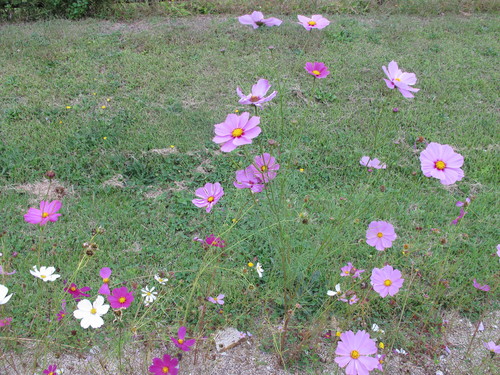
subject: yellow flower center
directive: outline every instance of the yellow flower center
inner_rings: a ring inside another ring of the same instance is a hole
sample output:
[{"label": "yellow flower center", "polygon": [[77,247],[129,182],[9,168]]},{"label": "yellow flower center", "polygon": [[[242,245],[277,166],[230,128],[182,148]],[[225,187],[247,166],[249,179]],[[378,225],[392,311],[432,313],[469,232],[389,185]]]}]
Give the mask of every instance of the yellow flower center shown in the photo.
[{"label": "yellow flower center", "polygon": [[45,212],[43,213],[42,214],[42,218],[47,218],[49,215],[49,213]]},{"label": "yellow flower center", "polygon": [[249,262],[248,265],[248,267],[252,267],[255,265],[251,262]]},{"label": "yellow flower center", "polygon": [[242,136],[244,132],[243,129],[239,128],[237,128],[232,131],[231,135],[236,138]]},{"label": "yellow flower center", "polygon": [[383,233],[379,232],[378,231],[377,236],[378,238],[382,238],[383,237]]},{"label": "yellow flower center", "polygon": [[215,198],[213,197],[215,196],[211,196],[207,198],[207,200],[209,203],[213,202]]},{"label": "yellow flower center", "polygon": [[74,286],[69,289],[72,291],[76,291],[76,286],[75,288]]},{"label": "yellow flower center", "polygon": [[308,25],[312,26],[315,26],[317,23],[314,21],[310,21],[309,20]]},{"label": "yellow flower center", "polygon": [[39,276],[43,279],[47,277],[46,275],[41,275]]},{"label": "yellow flower center", "polygon": [[358,359],[360,357],[360,353],[356,350],[352,350],[354,351],[351,351],[351,358],[356,359]]},{"label": "yellow flower center", "polygon": [[262,172],[266,172],[268,169],[269,168],[265,165],[262,165],[264,166],[260,166],[262,167],[260,168]]},{"label": "yellow flower center", "polygon": [[320,75],[320,72],[318,70],[314,70],[311,72],[315,75]]},{"label": "yellow flower center", "polygon": [[151,295],[151,292],[146,292],[146,295],[149,296]]},{"label": "yellow flower center", "polygon": [[51,372],[47,375],[54,375],[54,372]]},{"label": "yellow flower center", "polygon": [[442,161],[438,161],[435,163],[435,167],[439,170],[444,170],[446,166],[446,164]]},{"label": "yellow flower center", "polygon": [[390,286],[392,285],[392,281],[388,279],[389,280],[385,280],[384,283],[385,286]]},{"label": "yellow flower center", "polygon": [[109,278],[103,278],[102,282],[103,280],[103,283],[109,283],[110,279],[109,281]]},{"label": "yellow flower center", "polygon": [[260,99],[260,97],[256,96],[253,95],[249,100],[253,103],[259,101]]},{"label": "yellow flower center", "polygon": [[347,270],[343,272],[346,274],[350,274],[350,272],[351,271]]},{"label": "yellow flower center", "polygon": [[90,311],[91,314],[96,314],[97,312],[98,311],[94,308],[93,307]]},{"label": "yellow flower center", "polygon": [[183,344],[184,342],[184,340],[183,339],[179,339],[177,340],[179,344]]},{"label": "yellow flower center", "polygon": [[400,82],[402,80],[399,78],[395,78],[396,81]]},{"label": "yellow flower center", "polygon": [[126,298],[124,297],[120,297],[118,301],[122,304],[126,302]]},{"label": "yellow flower center", "polygon": [[169,372],[169,368],[165,366],[165,367],[162,368],[162,372],[165,373],[165,374]]}]

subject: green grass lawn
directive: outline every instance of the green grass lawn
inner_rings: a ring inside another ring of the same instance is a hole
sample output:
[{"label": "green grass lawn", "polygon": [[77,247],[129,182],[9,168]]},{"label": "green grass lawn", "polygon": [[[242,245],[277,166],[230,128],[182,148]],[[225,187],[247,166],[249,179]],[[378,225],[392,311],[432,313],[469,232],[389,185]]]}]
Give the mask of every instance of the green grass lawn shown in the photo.
[{"label": "green grass lawn", "polygon": [[[289,318],[288,349],[279,350],[286,359],[297,360],[295,349],[308,346],[326,329],[359,330],[377,323],[386,330],[386,348],[403,347],[413,355],[433,356],[446,342],[440,331],[443,311],[457,310],[476,321],[486,312],[498,309],[499,261],[495,254],[499,240],[498,199],[499,163],[498,56],[500,52],[498,16],[418,18],[396,15],[371,17],[328,16],[332,23],[322,31],[307,32],[289,16],[281,27],[255,30],[239,24],[235,17],[147,18],[130,24],[91,20],[73,22],[60,20],[0,26],[0,168],[2,229],[0,265],[17,273],[0,279],[15,294],[9,303],[0,306],[0,317],[14,316],[11,326],[0,329],[3,336],[44,339],[49,333],[56,343],[84,349],[105,337],[112,346],[118,330],[109,312],[101,330],[83,330],[71,314],[76,305],[63,290],[62,279],[93,287],[90,299],[94,301],[100,284],[99,268],[112,267],[112,286],[135,288],[136,303],[123,314],[126,335],[156,333],[155,338],[166,339],[183,323],[197,339],[227,325],[273,337],[258,326],[264,321],[275,327]],[[224,154],[212,140],[215,124],[223,122],[228,113],[254,110],[238,104],[237,85],[247,94],[259,78],[268,79],[279,95],[259,112],[263,132],[252,144]],[[47,170],[55,170],[57,183],[66,188],[60,220],[40,229],[22,219],[35,198],[18,187],[42,180]],[[465,158],[465,179],[449,187],[422,175],[418,156],[425,147],[417,138],[450,145]],[[275,156],[282,168],[267,191],[255,196],[233,187],[235,171],[248,165],[262,150]],[[387,262],[402,272],[406,282],[396,297],[382,299],[369,288],[371,269]],[[411,101],[385,86],[382,66],[394,59],[404,71],[416,73],[420,90]],[[367,225],[376,219],[393,223],[398,237],[391,248],[381,254],[364,242]],[[226,194],[210,214],[192,205],[195,190],[208,182],[221,182]],[[325,295],[339,282],[344,290],[351,288],[365,301],[350,306]],[[59,267],[60,280],[45,284],[28,273],[34,265]],[[323,61],[332,73],[313,87],[312,77],[304,71],[305,62]],[[222,235],[227,248],[205,250],[192,237],[213,234]],[[367,272],[352,286],[339,272],[348,261]],[[161,296],[149,309],[140,303],[140,288],[155,285]],[[89,258],[81,248],[99,225],[107,231],[94,239],[99,249]],[[358,163],[365,154],[387,163],[387,169],[370,172]],[[454,203],[475,197],[457,226],[449,224],[460,212]],[[221,293],[226,295],[223,313],[204,299]],[[62,297],[68,301],[68,319],[54,322]],[[488,294],[471,286],[473,278],[492,287]],[[246,264],[261,262],[265,271],[262,279]],[[121,188],[103,184],[119,174],[125,185]],[[152,276],[162,271],[171,280],[163,287]],[[263,348],[271,349],[273,341],[263,339]],[[332,314],[339,322],[338,328],[330,325]],[[84,266],[71,278],[82,258]]]}]

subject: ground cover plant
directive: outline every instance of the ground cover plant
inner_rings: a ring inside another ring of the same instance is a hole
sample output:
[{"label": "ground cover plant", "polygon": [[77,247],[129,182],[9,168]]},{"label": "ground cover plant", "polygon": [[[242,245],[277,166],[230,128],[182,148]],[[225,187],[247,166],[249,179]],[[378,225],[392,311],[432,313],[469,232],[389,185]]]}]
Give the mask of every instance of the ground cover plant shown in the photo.
[{"label": "ground cover plant", "polygon": [[[133,341],[147,346],[141,373],[182,373],[190,358],[202,357],[213,348],[213,335],[221,328],[236,327],[244,339],[257,341],[263,350],[275,353],[280,366],[313,373],[318,366],[318,345],[327,352],[338,373],[364,374],[395,361],[439,361],[449,350],[462,358],[449,373],[496,373],[498,337],[480,340],[484,317],[498,309],[498,144],[498,99],[495,91],[498,21],[496,16],[421,18],[398,16],[369,18],[308,14],[293,17],[249,12],[240,24],[238,17],[146,19],[131,25],[91,20],[77,22],[61,21],[2,26],[2,107],[0,157],[2,227],[1,248],[0,328],[4,371],[25,373],[15,366],[14,354],[26,352],[25,342],[32,343],[28,373],[57,373],[61,367],[49,354],[102,352],[116,361],[116,370],[103,368],[98,373],[130,373],[124,346]],[[473,321],[475,329],[464,348],[448,347],[446,313],[454,310]]]}]

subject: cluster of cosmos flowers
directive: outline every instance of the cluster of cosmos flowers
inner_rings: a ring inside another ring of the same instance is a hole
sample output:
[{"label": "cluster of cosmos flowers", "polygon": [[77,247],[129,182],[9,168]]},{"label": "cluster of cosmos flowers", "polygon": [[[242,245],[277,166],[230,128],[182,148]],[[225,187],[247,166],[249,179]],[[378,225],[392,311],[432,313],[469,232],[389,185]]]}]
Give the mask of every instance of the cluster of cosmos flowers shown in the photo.
[{"label": "cluster of cosmos flowers", "polygon": [[[104,325],[104,316],[111,310],[125,312],[136,299],[133,291],[124,286],[110,288],[112,269],[104,266],[95,277],[101,284],[94,300],[86,299],[92,296],[90,286],[79,286],[73,282],[64,282],[64,289],[77,305],[72,314],[84,329],[90,328],[98,329]],[[385,355],[377,353],[377,345],[367,332],[363,331],[348,331],[340,334],[335,361],[349,375],[366,375],[376,369],[381,370]],[[260,116],[251,116],[250,111],[239,114],[229,113],[223,122],[214,125],[213,142],[219,145],[222,152],[229,153],[240,147],[251,144],[263,132]],[[444,185],[450,185],[465,178],[462,168],[464,161],[463,156],[455,152],[451,146],[430,142],[420,154],[421,170],[424,176],[436,178]],[[251,163],[243,169],[236,171],[233,186],[238,189],[249,189],[252,194],[262,193],[277,176],[280,166],[275,157],[266,152],[253,156]],[[387,264],[380,268],[372,268],[370,282],[373,290],[382,298],[395,296],[403,286],[405,280],[401,271]],[[397,88],[404,98],[412,98],[419,89],[412,87],[418,81],[414,73],[403,72],[394,60],[381,68],[388,78],[383,78],[389,90]],[[393,225],[385,221],[371,221],[366,231],[366,244],[381,252],[392,247],[392,243],[398,238]],[[268,80],[261,78],[253,85],[249,93],[245,94],[239,86],[235,88],[241,105],[249,105],[261,110],[279,94],[276,90],[269,93],[271,86]],[[41,200],[39,208],[30,208],[24,216],[25,221],[32,224],[43,226],[50,222],[57,222],[61,215],[62,202],[55,200],[51,202]],[[220,182],[207,183],[195,191],[196,198],[191,202],[209,214],[224,196],[224,190]],[[177,375],[179,359],[166,354],[161,358],[154,358],[148,372],[158,375]],[[274,17],[268,18],[258,11],[238,18],[240,23],[254,28],[280,26],[282,21]],[[61,277],[53,266],[35,266],[29,271],[34,277],[46,282],[55,282]],[[180,326],[176,337],[171,336],[171,341],[178,350],[188,352],[196,342],[196,338],[186,339],[187,327]],[[300,15],[297,22],[307,30],[323,29],[331,23],[320,15],[314,15],[310,18]],[[342,291],[341,284],[337,284],[334,290],[329,290],[326,294],[350,305],[360,302],[354,290]],[[323,62],[306,62],[304,68],[315,80],[325,78],[331,73]],[[204,239],[195,237],[206,249],[226,247],[225,240],[212,234]],[[155,287],[145,286],[141,291],[142,303],[148,308],[159,297]],[[356,269],[350,261],[340,271],[340,277],[358,279],[366,270]],[[386,169],[387,165],[376,158],[363,156],[359,163],[370,170],[376,169]],[[8,304],[13,296],[6,286],[0,284],[0,305]],[[472,201],[468,198],[463,202],[457,202],[456,206],[460,207],[460,215],[451,224],[455,224],[466,215],[464,210]],[[207,296],[206,300],[215,305],[225,305],[225,295],[221,293],[216,296]],[[59,322],[67,317],[67,301],[63,300],[57,318]],[[261,279],[264,271],[260,261],[255,265],[250,261],[247,266],[254,268]],[[54,375],[63,373],[54,365],[50,365],[42,374]],[[494,353],[500,353],[500,347],[492,341],[483,345]],[[490,287],[479,283],[474,278],[473,287],[484,292],[490,291]],[[9,326],[13,317],[0,317],[0,327]],[[156,274],[154,279],[162,286],[169,280]],[[0,274],[10,276],[17,271],[7,272],[0,267]],[[500,248],[496,250],[500,258]]]}]

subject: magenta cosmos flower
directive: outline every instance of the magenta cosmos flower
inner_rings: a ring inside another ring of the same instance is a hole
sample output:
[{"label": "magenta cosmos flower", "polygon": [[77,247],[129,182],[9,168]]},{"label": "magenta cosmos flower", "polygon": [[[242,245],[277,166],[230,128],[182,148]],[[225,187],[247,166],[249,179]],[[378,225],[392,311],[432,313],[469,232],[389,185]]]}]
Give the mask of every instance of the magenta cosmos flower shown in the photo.
[{"label": "magenta cosmos flower", "polygon": [[194,345],[196,341],[195,339],[187,340],[185,340],[186,332],[186,328],[185,326],[181,326],[178,330],[178,336],[177,338],[171,337],[172,342],[180,349],[183,351],[190,351],[190,347]]},{"label": "magenta cosmos flower", "polygon": [[422,151],[420,155],[421,169],[424,175],[424,176],[438,178],[442,184],[449,185],[461,180],[464,176],[464,172],[461,168],[464,162],[463,156],[454,152],[451,146],[447,145],[442,145],[438,143],[431,142],[424,151]]},{"label": "magenta cosmos flower", "polygon": [[56,222],[61,214],[57,213],[60,209],[62,205],[61,201],[56,200],[51,202],[43,201],[40,202],[40,209],[33,208],[29,208],[28,212],[24,216],[25,221],[32,224],[38,224],[41,226],[45,225],[49,221]]},{"label": "magenta cosmos flower", "polygon": [[255,29],[256,29],[263,25],[268,27],[277,26],[281,25],[282,21],[278,19],[273,17],[265,19],[263,13],[258,11],[254,11],[251,15],[245,15],[238,17],[239,22],[244,25],[251,25]]},{"label": "magenta cosmos flower", "polygon": [[320,79],[318,78],[323,78],[327,77],[330,73],[324,63],[320,62],[313,62],[315,63],[310,62],[306,62],[305,69],[306,71],[314,77]]},{"label": "magenta cosmos flower", "polygon": [[278,91],[274,91],[267,97],[265,97],[271,86],[268,81],[269,80],[263,79],[259,79],[257,83],[252,86],[252,92],[248,95],[244,95],[239,87],[237,87],[236,91],[238,95],[241,99],[239,101],[240,104],[250,105],[254,105],[258,107],[262,108],[262,103],[267,102],[273,99],[276,95]]},{"label": "magenta cosmos flower", "polygon": [[61,310],[58,312],[57,317],[57,321],[61,321],[67,314],[66,307],[66,300],[63,299],[61,302]]},{"label": "magenta cosmos flower", "polygon": [[178,367],[177,369],[178,362],[178,358],[171,358],[169,355],[165,354],[162,359],[158,358],[153,358],[153,365],[149,366],[149,371],[155,375],[166,375],[164,374],[173,375],[178,375]]},{"label": "magenta cosmos flower", "polygon": [[193,199],[192,202],[194,205],[201,208],[206,207],[206,212],[209,213],[214,205],[220,200],[224,193],[222,186],[218,183],[208,183],[202,188],[198,188],[195,192],[196,196],[200,197],[200,199]]},{"label": "magenta cosmos flower", "polygon": [[49,365],[47,369],[43,371],[43,374],[52,375],[57,375],[58,373],[57,369],[57,365]]},{"label": "magenta cosmos flower", "polygon": [[90,297],[90,294],[86,294],[87,291],[91,290],[91,288],[87,286],[80,289],[78,288],[76,284],[72,283],[70,286],[65,288],[64,290],[69,293],[71,294],[71,295],[76,301],[80,301],[81,297]]},{"label": "magenta cosmos flower", "polygon": [[122,287],[120,288],[116,288],[112,291],[111,295],[108,295],[108,300],[112,308],[115,309],[128,308],[134,300],[133,294],[128,291],[127,287]]},{"label": "magenta cosmos flower", "polygon": [[298,15],[299,24],[300,24],[307,30],[318,29],[322,29],[330,24],[330,21],[320,15],[312,15],[311,19],[302,15]]},{"label": "magenta cosmos flower", "polygon": [[236,173],[236,179],[233,183],[236,188],[241,189],[250,188],[253,193],[257,193],[262,192],[265,186],[260,173],[258,173],[255,167],[252,165],[242,170],[238,170]]},{"label": "magenta cosmos flower", "polygon": [[401,94],[406,98],[412,98],[415,96],[410,92],[417,92],[421,89],[414,88],[409,86],[416,84],[417,80],[415,74],[413,73],[402,72],[395,61],[391,61],[388,66],[388,70],[385,66],[381,67],[389,79],[384,79],[388,88],[393,89],[397,87]]},{"label": "magenta cosmos flower", "polygon": [[476,289],[488,292],[489,290],[490,292],[490,286],[486,284],[482,285],[477,282],[475,278],[473,281],[473,285]]},{"label": "magenta cosmos flower", "polygon": [[388,248],[392,247],[392,241],[396,240],[397,236],[395,233],[393,225],[387,222],[383,221],[372,221],[369,225],[368,229],[366,233],[366,240],[367,244],[376,248],[377,250],[382,251]]},{"label": "magenta cosmos flower", "polygon": [[490,351],[497,354],[500,354],[500,345],[497,345],[492,341],[488,342],[484,342],[483,345]]},{"label": "magenta cosmos flower", "polygon": [[232,151],[239,146],[252,143],[252,139],[258,136],[261,132],[261,128],[258,126],[260,122],[260,117],[254,116],[249,119],[250,115],[248,112],[244,112],[239,116],[235,114],[229,114],[224,122],[215,125],[215,132],[216,136],[212,139],[214,143],[222,144],[221,151],[226,152]]},{"label": "magenta cosmos flower", "polygon": [[372,159],[371,158],[367,156],[363,156],[360,160],[360,164],[363,166],[370,167],[368,168],[382,169],[386,169],[386,164],[381,164],[380,160],[376,158]]},{"label": "magenta cosmos flower", "polygon": [[404,281],[401,277],[401,272],[389,265],[388,265],[381,269],[374,268],[372,272],[371,279],[371,284],[376,292],[383,298],[388,295],[393,296],[397,293],[402,286]]},{"label": "magenta cosmos flower", "polygon": [[276,177],[277,173],[276,171],[280,169],[280,165],[276,163],[276,159],[268,153],[264,153],[264,154],[254,157],[254,163],[252,167],[256,168],[254,173],[262,179],[266,183],[270,181]]},{"label": "magenta cosmos flower", "polygon": [[335,362],[342,368],[346,367],[346,375],[367,375],[378,366],[379,362],[376,358],[369,356],[377,353],[377,349],[375,341],[370,338],[369,334],[362,330],[355,334],[351,331],[344,332],[340,335],[340,339],[335,354],[339,356],[335,358]]},{"label": "magenta cosmos flower", "polygon": [[196,241],[200,242],[204,245],[209,246],[213,246],[223,248],[226,246],[224,239],[223,241],[220,237],[216,237],[214,236],[216,235],[212,234],[209,236],[205,238],[207,239],[203,240],[203,239],[198,237],[194,237],[194,241]]},{"label": "magenta cosmos flower", "polygon": [[2,327],[7,326],[11,324],[13,318],[11,317],[6,317],[8,318],[4,318],[0,319],[0,327]]},{"label": "magenta cosmos flower", "polygon": [[108,267],[102,267],[99,273],[103,283],[99,289],[97,293],[105,295],[110,295],[109,283],[111,274],[112,274],[112,270]]}]

